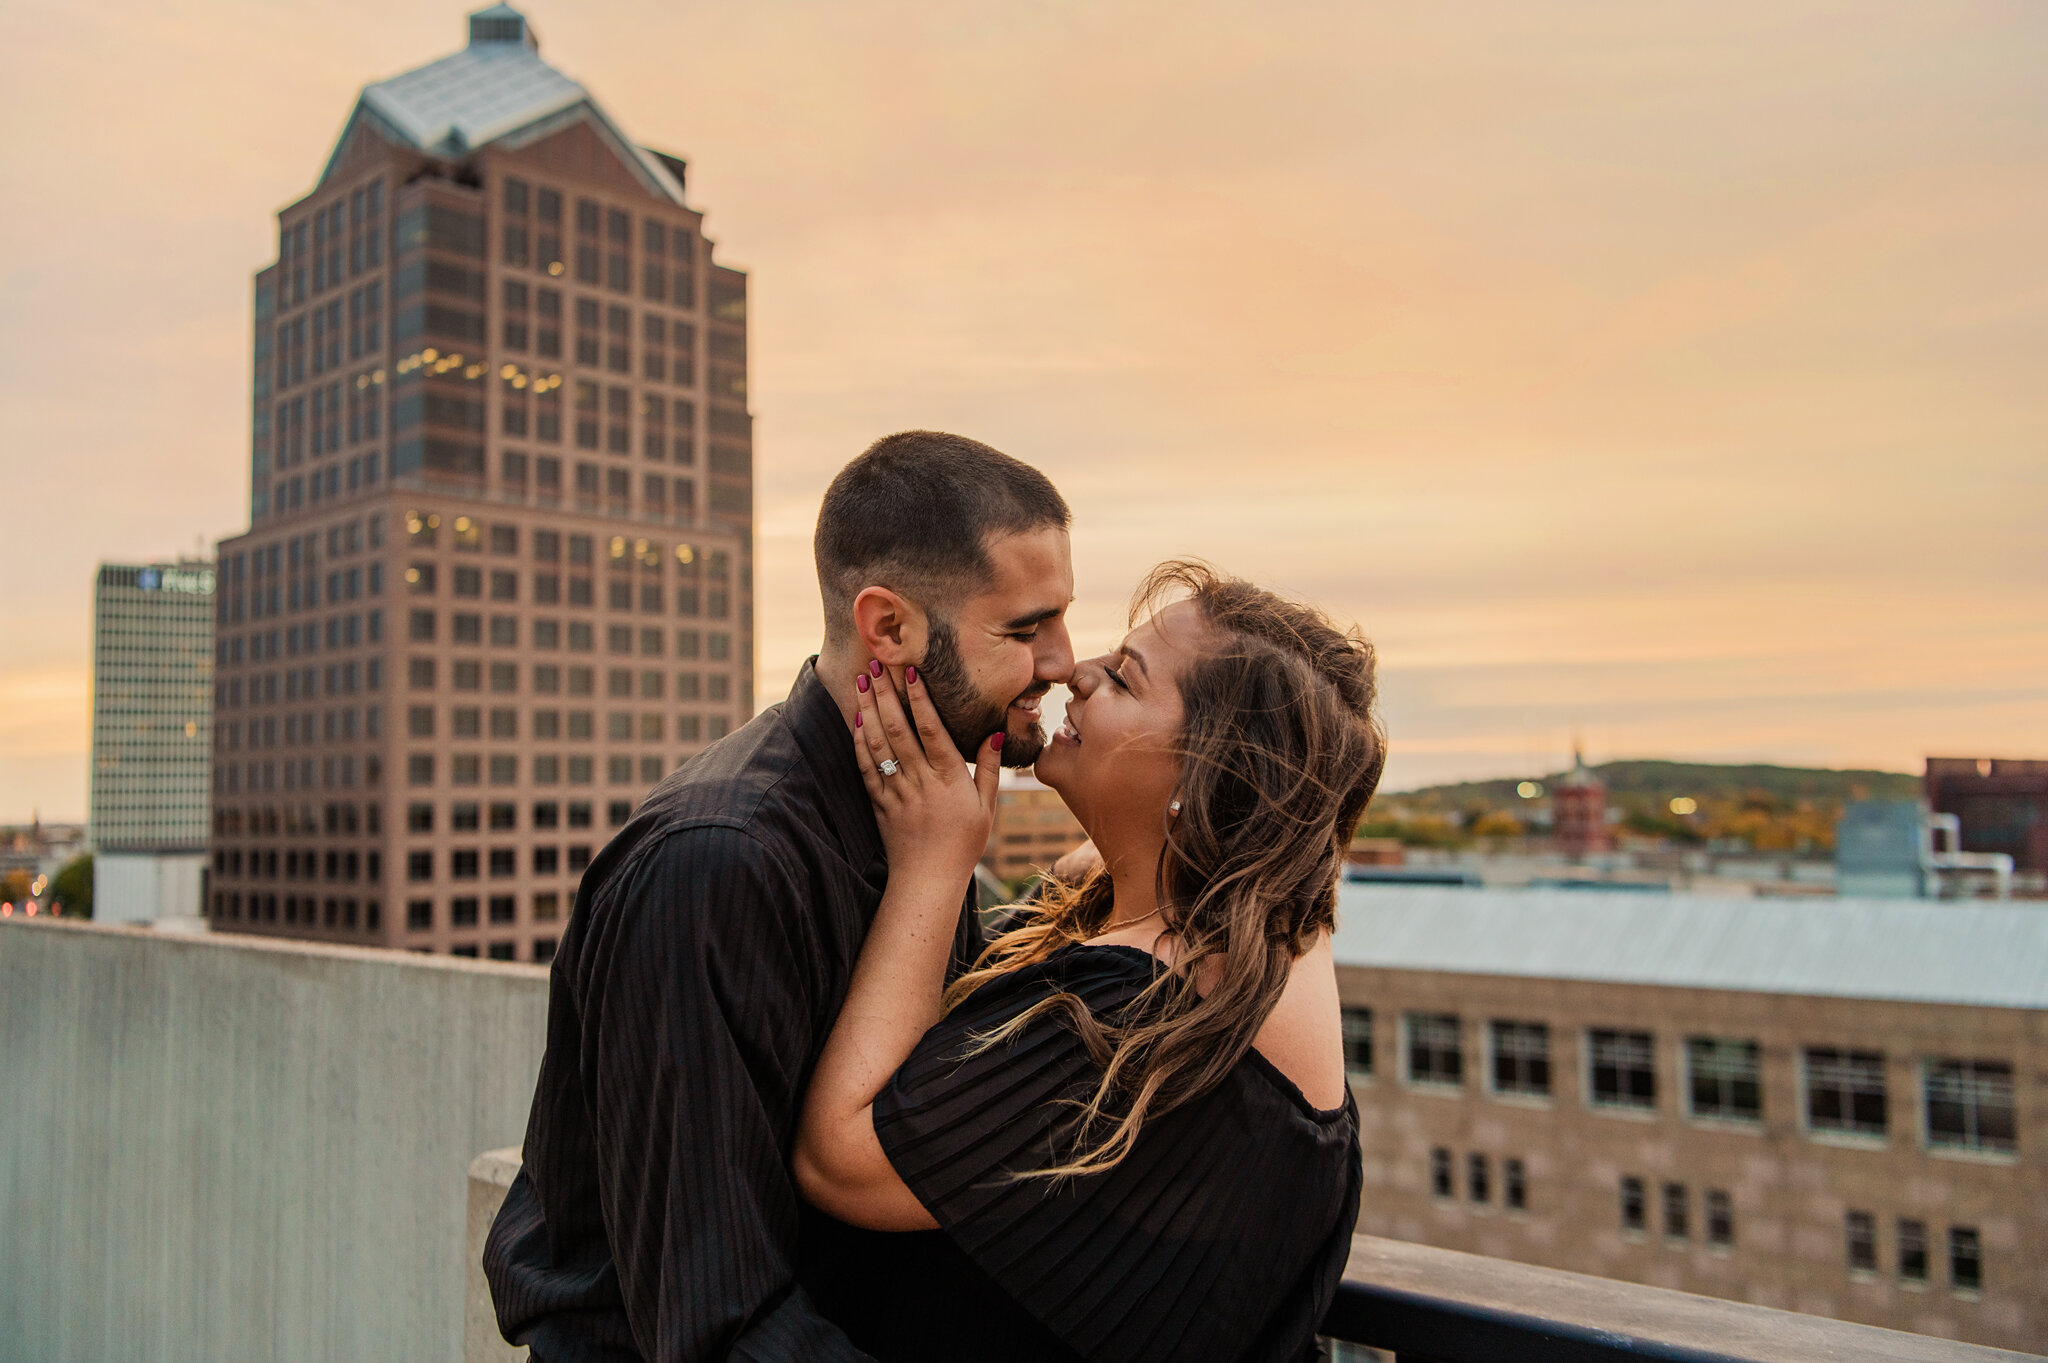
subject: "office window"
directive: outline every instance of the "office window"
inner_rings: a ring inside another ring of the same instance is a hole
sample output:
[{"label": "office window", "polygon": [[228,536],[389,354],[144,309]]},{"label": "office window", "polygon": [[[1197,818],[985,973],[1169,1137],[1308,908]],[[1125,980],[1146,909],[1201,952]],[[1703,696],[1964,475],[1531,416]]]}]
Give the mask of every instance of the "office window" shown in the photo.
[{"label": "office window", "polygon": [[1447,1148],[1434,1148],[1430,1154],[1431,1184],[1433,1196],[1447,1199],[1453,1196],[1452,1154]]},{"label": "office window", "polygon": [[489,854],[489,873],[493,878],[516,876],[516,848],[491,848]]},{"label": "office window", "polygon": [[1897,1224],[1898,1277],[1905,1282],[1926,1283],[1929,1276],[1929,1263],[1927,1229],[1924,1222],[1916,1219],[1901,1218]]},{"label": "office window", "polygon": [[409,931],[424,931],[431,930],[433,923],[433,901],[429,899],[416,899],[408,901],[407,910],[407,926]]},{"label": "office window", "polygon": [[559,915],[559,895],[554,891],[535,893],[533,900],[533,919],[537,922],[546,922],[555,921]]},{"label": "office window", "polygon": [[1876,1272],[1877,1258],[1874,1218],[1870,1212],[1853,1210],[1846,1213],[1844,1222],[1846,1259],[1848,1269],[1853,1272]]},{"label": "office window", "polygon": [[458,897],[451,900],[451,925],[457,927],[474,927],[478,924],[479,901],[476,897]]},{"label": "office window", "polygon": [[414,753],[408,755],[407,763],[408,783],[414,786],[432,786],[435,778],[435,759],[433,754]]},{"label": "office window", "polygon": [[1684,1239],[1689,1237],[1689,1194],[1687,1185],[1677,1182],[1665,1182],[1662,1187],[1662,1205],[1665,1237],[1673,1239]]},{"label": "office window", "polygon": [[551,829],[559,826],[559,804],[553,801],[535,802],[532,811],[532,827],[536,829]]},{"label": "office window", "polygon": [[432,706],[413,706],[408,708],[408,735],[414,737],[433,737],[435,730],[435,712]]},{"label": "office window", "polygon": [[479,949],[475,943],[454,945],[450,949],[449,954],[454,957],[469,958],[473,959],[479,957]]},{"label": "office window", "polygon": [[1372,1016],[1371,1010],[1362,1008],[1344,1008],[1342,1012],[1344,1046],[1347,1075],[1353,1078],[1366,1078],[1372,1076],[1374,1062]]},{"label": "office window", "polygon": [[1590,1095],[1593,1105],[1639,1110],[1654,1109],[1655,1103],[1654,1045],[1651,1032],[1593,1029],[1588,1032]]},{"label": "office window", "polygon": [[1410,1083],[1455,1086],[1462,1086],[1462,1055],[1459,1017],[1454,1014],[1408,1013],[1406,1017],[1407,1039],[1407,1077]]},{"label": "office window", "polygon": [[517,805],[509,802],[497,802],[490,804],[488,812],[488,827],[495,831],[513,830],[517,827]]},{"label": "office window", "polygon": [[1647,1220],[1644,1182],[1639,1177],[1623,1176],[1620,1182],[1620,1223],[1623,1230],[1629,1232],[1643,1232],[1646,1228]]},{"label": "office window", "polygon": [[1761,1117],[1761,1095],[1759,1065],[1759,1047],[1756,1041],[1694,1036],[1687,1039],[1688,1097],[1692,1117],[1757,1123]]},{"label": "office window", "polygon": [[1704,1205],[1707,1241],[1711,1245],[1722,1247],[1732,1246],[1734,1240],[1732,1202],[1730,1195],[1725,1189],[1708,1189],[1704,1195]]},{"label": "office window", "polygon": [[409,851],[407,860],[408,880],[416,882],[433,880],[433,855],[431,851]]},{"label": "office window", "polygon": [[1518,1158],[1509,1158],[1502,1161],[1503,1205],[1510,1210],[1525,1210],[1527,1205],[1526,1176],[1524,1162]]},{"label": "office window", "polygon": [[1551,1090],[1548,1026],[1540,1023],[1495,1020],[1490,1023],[1492,1055],[1492,1082],[1495,1093],[1526,1096],[1549,1097]]},{"label": "office window", "polygon": [[1882,1053],[1806,1047],[1804,1057],[1808,1126],[1815,1131],[1883,1137],[1887,1130],[1887,1087]]},{"label": "office window", "polygon": [[480,862],[479,852],[475,849],[458,849],[451,852],[450,859],[450,874],[453,879],[475,879],[479,876]]},{"label": "office window", "polygon": [[1490,1201],[1491,1194],[1490,1165],[1488,1157],[1484,1153],[1473,1152],[1468,1155],[1468,1199],[1475,1204],[1483,1204]]},{"label": "office window", "polygon": [[516,919],[516,900],[514,896],[500,895],[490,897],[488,904],[489,922],[496,924],[513,923]]},{"label": "office window", "polygon": [[592,858],[592,849],[588,846],[570,846],[568,850],[567,862],[569,873],[579,874],[588,868]]},{"label": "office window", "polygon": [[537,875],[552,875],[559,871],[559,849],[552,846],[543,846],[532,849],[532,870]]},{"label": "office window", "polygon": [[452,735],[458,738],[474,738],[481,735],[481,710],[475,707],[454,707],[450,713]]},{"label": "office window", "polygon": [[412,832],[432,832],[434,824],[434,806],[429,803],[410,803],[407,812],[407,831]]},{"label": "office window", "polygon": [[552,961],[556,953],[558,943],[556,938],[537,938],[533,944],[533,962],[545,964]]},{"label": "office window", "polygon": [[567,826],[571,828],[588,828],[592,826],[593,810],[591,803],[580,801],[569,803],[567,810]]},{"label": "office window", "polygon": [[452,804],[450,808],[450,827],[457,831],[474,831],[480,827],[480,807],[475,801],[463,801]]},{"label": "office window", "polygon": [[1927,1139],[1932,1146],[2009,1153],[2016,1148],[2015,1091],[2012,1065],[1998,1062],[1931,1059],[1924,1062],[1923,1085]]},{"label": "office window", "polygon": [[1951,1287],[1958,1291],[1979,1291],[1982,1285],[1982,1264],[1980,1239],[1977,1229],[1969,1227],[1951,1227],[1949,1234],[1950,1268]]},{"label": "office window", "polygon": [[516,959],[516,943],[509,941],[500,941],[490,943],[487,949],[487,957],[492,960],[509,961]]}]

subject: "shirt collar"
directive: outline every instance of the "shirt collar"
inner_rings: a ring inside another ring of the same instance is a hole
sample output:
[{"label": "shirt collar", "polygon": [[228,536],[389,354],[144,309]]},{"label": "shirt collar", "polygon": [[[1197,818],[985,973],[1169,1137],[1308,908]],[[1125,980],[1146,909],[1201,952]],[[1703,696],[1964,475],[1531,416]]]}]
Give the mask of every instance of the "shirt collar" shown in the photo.
[{"label": "shirt collar", "polygon": [[800,669],[782,713],[806,761],[817,777],[827,818],[853,865],[877,869],[883,861],[883,847],[871,804],[856,762],[851,733],[838,705],[816,673],[817,655],[811,656]]}]

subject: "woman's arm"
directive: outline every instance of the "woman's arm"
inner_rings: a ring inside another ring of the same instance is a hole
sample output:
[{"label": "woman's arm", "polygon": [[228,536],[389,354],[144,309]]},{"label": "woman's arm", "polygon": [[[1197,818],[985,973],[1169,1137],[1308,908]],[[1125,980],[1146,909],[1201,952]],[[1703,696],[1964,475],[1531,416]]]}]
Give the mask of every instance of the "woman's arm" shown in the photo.
[{"label": "woman's arm", "polygon": [[[874,802],[890,866],[888,885],[855,967],[845,1000],[807,1091],[792,1163],[798,1188],[807,1201],[844,1222],[874,1230],[927,1230],[937,1224],[895,1173],[874,1131],[872,1104],[940,1014],[940,1002],[964,889],[986,844],[996,799],[1000,732],[980,747],[971,780],[915,671],[906,668],[909,717],[887,678],[861,677],[854,740],[864,782]],[[885,759],[899,764],[895,775],[882,774]]]}]

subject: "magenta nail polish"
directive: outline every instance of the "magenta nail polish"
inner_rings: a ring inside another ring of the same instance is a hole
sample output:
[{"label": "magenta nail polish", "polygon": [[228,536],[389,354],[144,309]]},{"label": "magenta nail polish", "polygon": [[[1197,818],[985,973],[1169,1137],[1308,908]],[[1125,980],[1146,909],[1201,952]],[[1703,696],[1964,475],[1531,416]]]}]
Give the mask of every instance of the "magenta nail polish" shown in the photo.
[{"label": "magenta nail polish", "polygon": [[872,677],[877,678],[881,677],[883,673],[883,665],[877,660],[871,660],[869,667],[869,672]]},{"label": "magenta nail polish", "polygon": [[857,729],[863,726],[864,713],[857,710],[855,718],[855,726]]},{"label": "magenta nail polish", "polygon": [[914,684],[917,679],[917,672],[914,665],[907,665],[905,670],[906,684]]},{"label": "magenta nail polish", "polygon": [[991,736],[990,745],[992,749],[999,750],[1003,747],[1005,736],[1001,731]]},{"label": "magenta nail polish", "polygon": [[870,684],[869,678],[865,673],[857,676],[856,682],[858,690],[863,693],[869,692]]}]

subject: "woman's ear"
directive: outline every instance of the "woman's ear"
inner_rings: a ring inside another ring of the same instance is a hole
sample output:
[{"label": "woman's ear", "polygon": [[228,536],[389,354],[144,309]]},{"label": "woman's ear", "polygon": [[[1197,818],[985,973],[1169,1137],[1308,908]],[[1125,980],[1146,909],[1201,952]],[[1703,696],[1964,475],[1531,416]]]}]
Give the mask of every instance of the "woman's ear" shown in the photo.
[{"label": "woman's ear", "polygon": [[928,622],[924,612],[914,603],[887,587],[870,586],[863,589],[854,600],[852,613],[856,634],[868,655],[892,670],[923,661],[928,639]]}]

